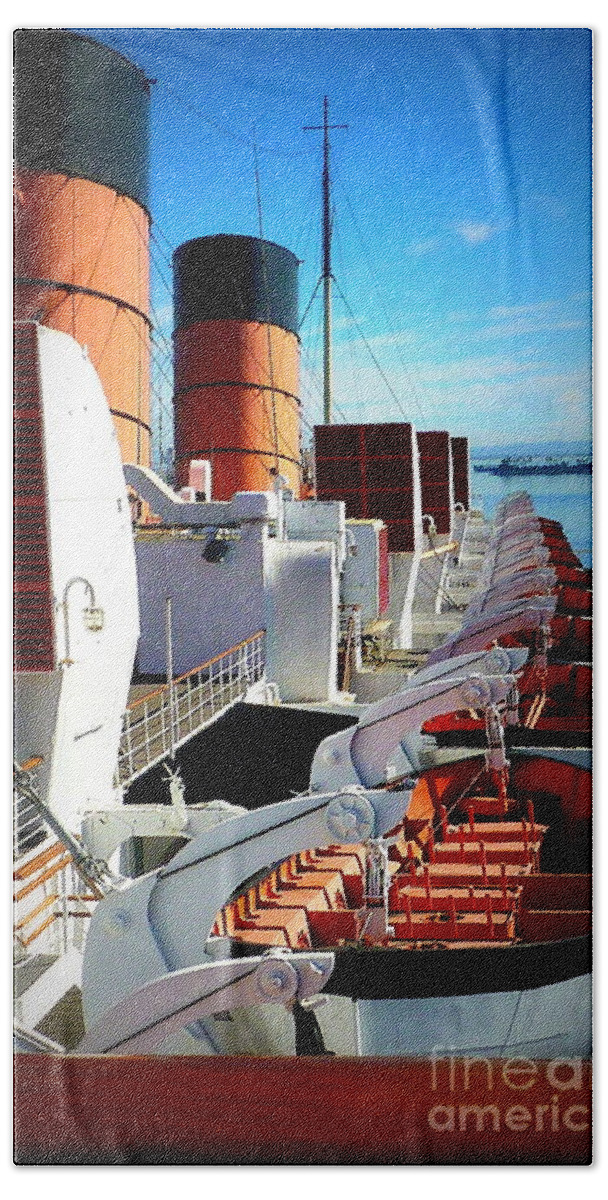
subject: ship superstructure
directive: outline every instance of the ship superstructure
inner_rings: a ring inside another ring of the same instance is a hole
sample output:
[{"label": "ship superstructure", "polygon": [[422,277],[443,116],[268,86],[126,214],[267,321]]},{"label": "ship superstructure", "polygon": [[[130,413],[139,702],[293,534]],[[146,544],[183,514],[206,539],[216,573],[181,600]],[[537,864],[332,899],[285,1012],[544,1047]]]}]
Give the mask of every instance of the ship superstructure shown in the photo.
[{"label": "ship superstructure", "polygon": [[[23,190],[17,219],[18,319],[15,326],[17,559],[16,883],[17,1033],[20,1050],[78,1054],[427,1054],[457,1025],[465,1051],[589,1053],[589,734],[590,580],[557,524],[538,515],[526,493],[509,496],[491,522],[471,505],[468,440],[444,430],[419,431],[410,421],[315,428],[316,499],[303,475],[298,391],[297,262],[291,251],[262,239],[220,234],[189,241],[175,252],[176,476],[173,487],[149,466],[147,223],[143,177],[124,176],[122,156],[132,141],[143,163],[148,84],[123,58],[71,34],[32,30],[18,34],[23,81],[46,53],[41,87],[17,108],[17,161]],[[77,250],[68,262],[48,231],[57,225],[55,188],[72,196]],[[77,151],[92,106],[74,80],[88,78],[95,64],[101,93],[86,156]],[[62,92],[63,127],[44,129],[41,114],[43,88]],[[111,222],[125,209],[137,230],[121,257]],[[105,227],[98,214],[110,195]]]}]

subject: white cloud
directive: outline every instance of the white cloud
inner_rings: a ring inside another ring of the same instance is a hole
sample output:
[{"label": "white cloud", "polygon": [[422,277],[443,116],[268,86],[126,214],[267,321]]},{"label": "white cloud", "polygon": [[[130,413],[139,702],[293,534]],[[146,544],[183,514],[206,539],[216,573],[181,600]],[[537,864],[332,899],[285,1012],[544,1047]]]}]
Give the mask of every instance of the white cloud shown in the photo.
[{"label": "white cloud", "polygon": [[441,364],[417,363],[410,372],[396,368],[385,372],[397,400],[393,398],[373,366],[352,372],[337,363],[334,377],[336,405],[349,421],[395,421],[407,419],[419,428],[447,428],[488,442],[505,440],[507,433],[511,440],[555,437],[574,438],[585,435],[589,431],[591,415],[589,369],[583,366],[567,371],[555,370],[545,361],[525,365],[499,355]]},{"label": "white cloud", "polygon": [[472,356],[441,363],[417,363],[415,371],[416,378],[425,384],[434,384],[443,383],[453,386],[459,386],[464,383],[479,381],[486,383],[500,377],[511,378],[517,376],[535,374],[543,369],[550,369],[552,364],[531,359],[525,361],[497,355]]},{"label": "white cloud", "polygon": [[555,398],[555,403],[562,406],[566,409],[583,409],[588,410],[589,404],[589,394],[584,388],[574,386],[567,389]]},{"label": "white cloud", "polygon": [[416,256],[422,256],[430,252],[440,244],[441,240],[439,237],[430,237],[432,238],[425,239],[411,243],[408,248],[409,253]]},{"label": "white cloud", "polygon": [[393,346],[399,346],[404,345],[408,346],[417,345],[420,340],[420,335],[417,331],[411,330],[400,330],[393,333],[378,335],[366,339],[369,345],[373,348],[383,347],[389,349]]},{"label": "white cloud", "polygon": [[466,241],[472,245],[479,244],[489,240],[501,227],[489,223],[485,223],[469,221],[463,221],[455,225],[456,232]]},{"label": "white cloud", "polygon": [[568,215],[569,210],[562,200],[550,195],[541,193],[531,193],[529,200],[531,207],[546,218],[556,221],[565,219]]},{"label": "white cloud", "polygon": [[489,315],[494,318],[505,318],[538,313],[542,313],[560,306],[560,302],[556,300],[546,300],[534,303],[510,307],[504,306],[495,306],[489,310]]},{"label": "white cloud", "polygon": [[338,331],[347,330],[363,325],[365,322],[365,318],[359,318],[355,319],[350,317],[340,317],[332,320],[332,326],[334,333]]},{"label": "white cloud", "polygon": [[447,314],[446,319],[451,322],[458,323],[465,323],[473,320],[478,319],[478,314],[476,314],[461,310],[459,311],[452,311]]},{"label": "white cloud", "polygon": [[470,332],[469,337],[473,340],[487,340],[558,331],[563,331],[584,328],[585,322],[581,320],[570,320],[544,321],[531,317],[522,317],[506,323],[486,326]]}]

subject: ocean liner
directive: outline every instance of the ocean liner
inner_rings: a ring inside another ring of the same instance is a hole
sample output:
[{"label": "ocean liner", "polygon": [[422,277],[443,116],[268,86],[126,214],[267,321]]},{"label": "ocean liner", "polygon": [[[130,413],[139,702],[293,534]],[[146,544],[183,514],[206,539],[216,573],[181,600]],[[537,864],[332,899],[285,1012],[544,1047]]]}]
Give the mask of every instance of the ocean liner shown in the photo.
[{"label": "ocean liner", "polygon": [[[512,1058],[586,1058],[590,1051],[590,578],[558,524],[538,514],[526,492],[510,494],[490,521],[471,502],[468,440],[444,430],[418,431],[410,421],[335,426],[328,389],[325,422],[314,430],[314,480],[303,475],[298,384],[297,257],[263,238],[218,234],[186,242],[174,253],[175,486],[150,466],[147,162],[148,79],[113,50],[72,34],[36,30],[17,34],[16,78],[15,569],[16,604],[15,845],[16,1043],[18,1054],[82,1060],[129,1056],[429,1056],[446,1053]],[[328,105],[324,110],[325,298],[331,312]]]}]

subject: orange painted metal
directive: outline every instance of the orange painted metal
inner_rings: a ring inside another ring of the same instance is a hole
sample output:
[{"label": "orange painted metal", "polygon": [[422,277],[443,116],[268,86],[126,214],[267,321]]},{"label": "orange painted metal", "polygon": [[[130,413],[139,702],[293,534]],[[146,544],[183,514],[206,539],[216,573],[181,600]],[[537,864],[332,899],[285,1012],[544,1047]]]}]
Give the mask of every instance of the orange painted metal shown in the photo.
[{"label": "orange painted metal", "polygon": [[150,465],[149,395],[150,391],[149,298],[149,218],[143,207],[105,186],[83,179],[19,169],[16,175],[15,254],[15,294],[16,316],[36,319],[47,326],[66,332],[88,349],[89,358],[98,372],[113,415],[123,460]]},{"label": "orange painted metal", "polygon": [[35,891],[38,887],[47,882],[72,862],[72,857],[68,854],[62,857],[59,861],[35,878],[14,894],[14,901],[17,902],[23,899],[28,895]]},{"label": "orange painted metal", "polygon": [[52,845],[22,865],[15,869],[13,875],[14,879],[20,881],[30,877],[49,862],[65,853],[65,848],[62,843],[57,842]]},{"label": "orange painted metal", "polygon": [[187,484],[189,461],[194,458],[210,459],[213,465],[213,498],[229,500],[236,491],[271,490],[276,467],[288,481],[296,496],[300,496],[300,421],[298,391],[299,345],[296,335],[276,326],[233,319],[204,321],[175,331],[175,419],[177,476],[179,484]]}]

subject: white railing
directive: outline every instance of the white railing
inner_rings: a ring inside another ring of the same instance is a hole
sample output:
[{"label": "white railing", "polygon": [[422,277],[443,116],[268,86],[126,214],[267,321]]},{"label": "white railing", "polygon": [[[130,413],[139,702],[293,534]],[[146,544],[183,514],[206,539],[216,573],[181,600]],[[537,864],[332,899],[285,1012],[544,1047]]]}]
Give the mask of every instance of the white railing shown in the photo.
[{"label": "white railing", "polygon": [[172,756],[177,748],[213,721],[234,704],[245,697],[250,687],[263,677],[265,668],[265,632],[259,631],[242,642],[131,704],[125,713],[118,760],[117,783],[124,786],[168,756]]},{"label": "white railing", "polygon": [[35,1031],[40,1022],[71,989],[80,986],[83,949],[89,920],[101,895],[97,886],[85,881],[68,847],[60,840],[41,813],[38,821],[33,821],[32,812],[37,808],[32,798],[38,789],[31,772],[41,762],[32,760],[32,768],[16,777],[14,789],[15,840],[17,852],[14,869],[14,906],[13,929],[14,961],[14,1013],[16,1032],[36,1049],[61,1050],[60,1044],[49,1042],[46,1047]]},{"label": "white railing", "polygon": [[70,854],[51,833],[37,853],[23,856],[16,862],[14,872],[14,937],[17,965],[39,955],[58,957],[65,954],[72,948],[82,950],[87,920],[91,916],[92,908],[99,898],[83,882],[75,868]]}]

